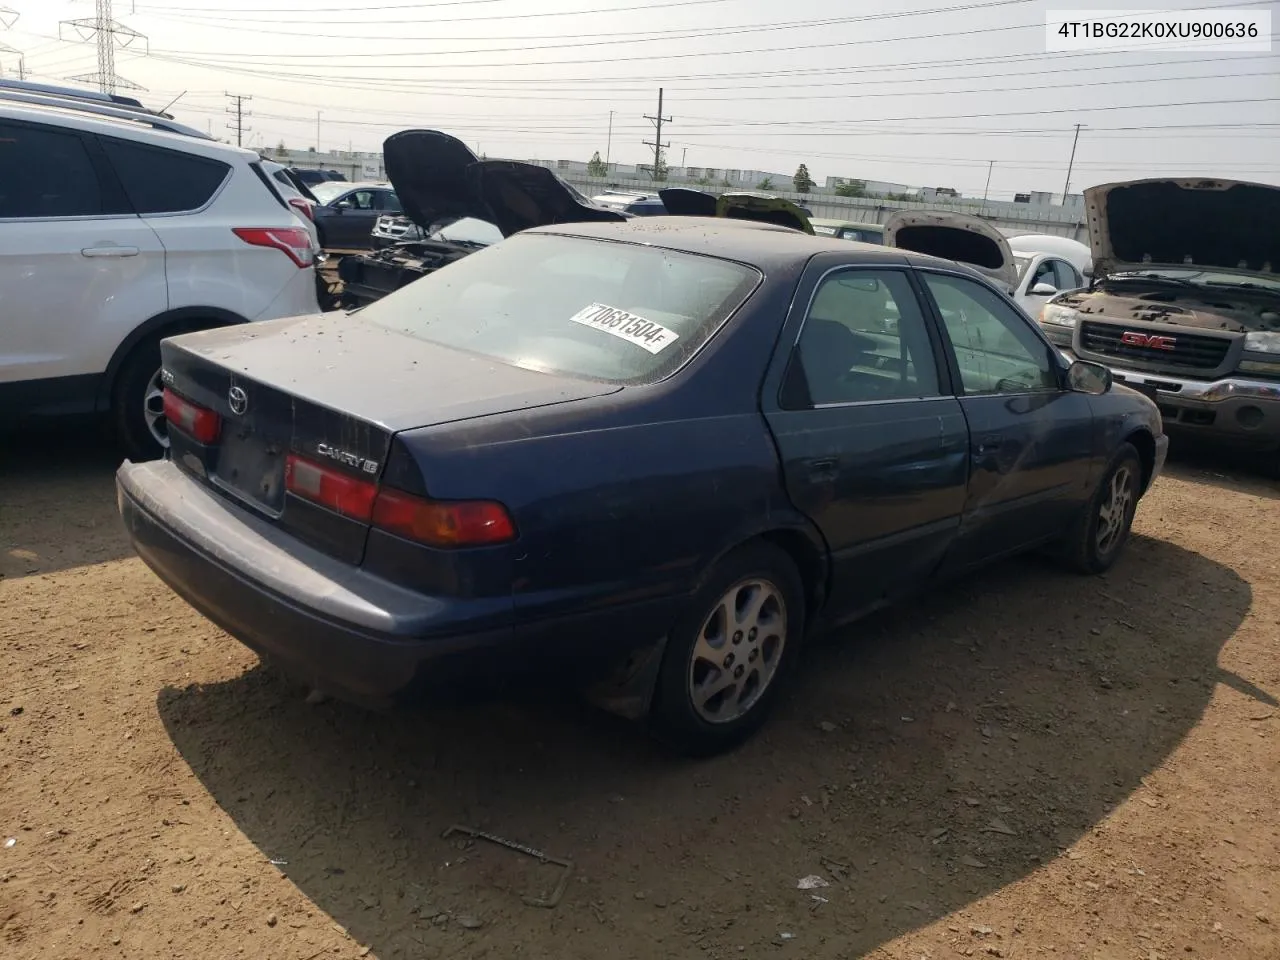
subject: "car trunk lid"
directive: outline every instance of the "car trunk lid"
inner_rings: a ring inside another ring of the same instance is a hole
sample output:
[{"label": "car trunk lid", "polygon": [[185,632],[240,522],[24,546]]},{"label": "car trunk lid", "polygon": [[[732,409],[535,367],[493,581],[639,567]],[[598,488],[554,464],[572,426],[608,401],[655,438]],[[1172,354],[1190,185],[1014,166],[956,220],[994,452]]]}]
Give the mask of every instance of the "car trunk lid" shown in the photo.
[{"label": "car trunk lid", "polygon": [[[352,316],[326,315],[215,329],[182,336],[162,342],[163,378],[168,390],[220,417],[220,431],[213,442],[199,445],[180,429],[171,429],[174,459],[223,493],[288,528],[330,554],[352,562],[360,562],[369,525],[368,517],[327,504],[328,510],[289,494],[290,458],[334,473],[338,484],[378,484],[393,453],[394,438],[400,431],[568,402],[617,392],[615,385],[536,372],[437,345]],[[429,470],[414,483],[430,492]]]},{"label": "car trunk lid", "polygon": [[884,225],[884,245],[964,263],[1003,286],[1006,291],[1013,291],[1019,278],[1008,241],[993,225],[976,217],[945,211],[906,211],[893,214]]}]

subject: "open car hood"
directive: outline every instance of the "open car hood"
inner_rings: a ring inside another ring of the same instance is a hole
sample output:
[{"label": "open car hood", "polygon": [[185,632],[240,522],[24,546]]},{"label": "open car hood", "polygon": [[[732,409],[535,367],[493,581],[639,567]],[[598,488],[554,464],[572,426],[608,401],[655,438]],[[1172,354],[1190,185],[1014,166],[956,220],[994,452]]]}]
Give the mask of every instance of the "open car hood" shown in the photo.
[{"label": "open car hood", "polygon": [[976,217],[945,211],[904,211],[891,215],[884,227],[884,244],[888,246],[964,263],[1012,291],[1017,285],[1017,271],[1008,242],[1001,232],[991,224]]},{"label": "open car hood", "polygon": [[[414,129],[395,134],[384,141],[384,166],[406,215],[427,231],[444,221],[472,217],[495,224],[504,236],[537,226],[579,222],[624,221],[630,216],[589,200],[546,167],[517,161],[479,159],[462,141],[440,131]],[[813,229],[803,210],[791,201],[765,194],[746,192],[727,193],[720,196],[683,187],[659,191],[669,214],[753,220],[785,226],[812,234]]]},{"label": "open car hood", "polygon": [[1273,276],[1280,267],[1280,186],[1217,179],[1166,179],[1160,178],[1098,185],[1084,190],[1095,278],[1103,278],[1109,273],[1164,268],[1207,268],[1219,271]]},{"label": "open car hood", "polygon": [[791,201],[764,193],[746,192],[728,192],[719,196],[690,188],[667,188],[658,192],[670,215],[719,217],[763,222],[799,230],[809,234],[815,233],[803,209]]},{"label": "open car hood", "polygon": [[547,169],[534,164],[500,160],[480,160],[461,140],[436,130],[407,130],[393,135],[384,142],[384,165],[405,213],[426,231],[442,222],[471,217],[492,223],[506,236],[534,226],[589,221],[622,221],[626,216],[592,203]]}]

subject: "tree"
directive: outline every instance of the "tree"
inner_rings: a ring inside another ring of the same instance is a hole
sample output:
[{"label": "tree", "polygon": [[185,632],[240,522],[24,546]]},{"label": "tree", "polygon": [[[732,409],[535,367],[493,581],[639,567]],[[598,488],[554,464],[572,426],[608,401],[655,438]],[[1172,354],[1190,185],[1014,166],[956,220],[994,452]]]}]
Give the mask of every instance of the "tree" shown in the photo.
[{"label": "tree", "polygon": [[666,154],[665,150],[659,150],[657,158],[657,163],[656,168],[649,164],[642,168],[649,173],[653,181],[662,182],[668,180],[669,168],[666,161]]},{"label": "tree", "polygon": [[711,183],[711,181],[708,177],[704,176],[695,181],[696,184],[702,186],[709,186]]},{"label": "tree", "polygon": [[815,184],[810,175],[806,164],[801,163],[799,166],[793,178],[793,182],[796,192],[806,194],[812,190]]},{"label": "tree", "polygon": [[835,192],[836,196],[851,198],[864,197],[867,195],[866,190],[866,182],[859,180],[852,180],[841,184],[836,187]]},{"label": "tree", "polygon": [[608,176],[608,165],[602,160],[598,151],[596,151],[587,165],[587,172],[588,176],[602,178]]},{"label": "tree", "polygon": [[771,177],[765,176],[762,180],[758,182],[757,187],[758,190],[768,191],[773,189],[774,185]]},{"label": "tree", "polygon": [[288,151],[283,139],[279,141],[276,151],[277,156],[286,156]]}]

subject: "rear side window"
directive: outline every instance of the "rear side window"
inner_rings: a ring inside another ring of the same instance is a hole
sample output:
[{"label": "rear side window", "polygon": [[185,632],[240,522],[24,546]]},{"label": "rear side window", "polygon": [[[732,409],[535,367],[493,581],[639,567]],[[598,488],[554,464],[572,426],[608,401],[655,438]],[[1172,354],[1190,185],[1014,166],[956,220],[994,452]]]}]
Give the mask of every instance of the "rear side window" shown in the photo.
[{"label": "rear side window", "polygon": [[199,209],[209,201],[226,178],[230,168],[228,164],[215,160],[157,147],[103,138],[102,145],[135,211],[140,214],[178,213]]},{"label": "rear side window", "polygon": [[104,201],[96,170],[81,138],[77,134],[46,128],[0,123],[0,218],[17,218],[32,219],[93,216],[104,214]]}]

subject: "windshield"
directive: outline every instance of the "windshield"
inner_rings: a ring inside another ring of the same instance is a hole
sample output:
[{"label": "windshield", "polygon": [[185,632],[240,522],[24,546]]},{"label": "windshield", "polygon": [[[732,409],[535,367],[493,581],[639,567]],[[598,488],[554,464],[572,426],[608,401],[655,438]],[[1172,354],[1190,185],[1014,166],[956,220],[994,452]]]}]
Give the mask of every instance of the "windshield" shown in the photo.
[{"label": "windshield", "polygon": [[1243,274],[1171,268],[1144,270],[1128,270],[1110,274],[1113,279],[1138,279],[1147,278],[1164,279],[1200,285],[1215,286],[1234,286],[1250,288],[1258,288],[1271,292],[1280,292],[1280,278],[1259,276],[1253,273]]},{"label": "windshield", "polygon": [[430,342],[490,357],[519,367],[627,384],[651,382],[674,373],[704,344],[753,291],[761,278],[757,271],[738,263],[634,244],[539,234],[518,234],[422,278],[362,310],[359,316]]},{"label": "windshield", "polygon": [[342,182],[327,181],[313,185],[310,189],[312,193],[321,204],[327,204],[349,190],[352,185]]}]

